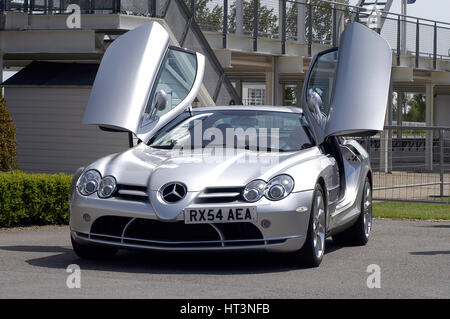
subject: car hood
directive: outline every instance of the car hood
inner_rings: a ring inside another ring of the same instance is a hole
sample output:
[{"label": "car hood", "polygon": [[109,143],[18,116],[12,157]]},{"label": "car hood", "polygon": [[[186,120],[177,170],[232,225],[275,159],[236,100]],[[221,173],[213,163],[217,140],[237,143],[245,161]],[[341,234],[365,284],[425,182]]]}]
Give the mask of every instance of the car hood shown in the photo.
[{"label": "car hood", "polygon": [[196,152],[176,153],[169,150],[156,149],[142,144],[122,153],[108,156],[99,160],[88,167],[98,169],[103,176],[112,175],[117,179],[118,184],[148,186],[150,190],[158,190],[165,184],[171,182],[181,182],[187,186],[188,191],[200,191],[208,187],[235,187],[244,186],[249,182],[255,179],[262,179],[268,181],[271,177],[284,172],[292,166],[319,156],[321,152],[315,147],[296,152],[266,153],[240,149],[220,149],[219,154],[200,150]]}]

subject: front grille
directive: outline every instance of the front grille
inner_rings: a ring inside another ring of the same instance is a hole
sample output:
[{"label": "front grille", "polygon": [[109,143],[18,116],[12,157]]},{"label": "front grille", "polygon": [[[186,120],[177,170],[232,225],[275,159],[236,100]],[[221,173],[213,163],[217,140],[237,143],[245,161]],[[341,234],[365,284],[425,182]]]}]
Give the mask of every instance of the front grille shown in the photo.
[{"label": "front grille", "polygon": [[279,244],[285,242],[285,239],[275,238],[271,240],[265,240],[259,229],[251,223],[229,223],[207,224],[186,224],[182,221],[174,222],[164,222],[156,220],[126,217],[112,216],[102,216],[94,221],[90,234],[79,234],[80,236],[89,238],[95,240],[100,240],[106,242],[127,244],[151,248],[166,248],[177,249],[201,247],[215,247],[252,246],[256,247],[271,244]]},{"label": "front grille", "polygon": [[223,234],[224,238],[236,240],[251,239],[263,239],[262,234],[256,226],[252,224],[247,222],[241,223],[220,223],[214,224]]},{"label": "front grille", "polygon": [[116,194],[113,196],[119,199],[130,200],[144,201],[147,201],[148,199],[147,187],[143,186],[142,186],[119,184],[117,187]]},{"label": "front grille", "polygon": [[130,220],[131,218],[127,217],[113,216],[102,216],[94,221],[91,227],[91,233],[95,233],[99,234],[115,236],[121,236],[124,228]]},{"label": "front grille", "polygon": [[228,203],[240,201],[243,201],[242,193],[244,188],[242,187],[208,187],[204,191],[200,193],[196,199],[196,203]]},{"label": "front grille", "polygon": [[207,224],[184,224],[184,222],[163,222],[155,220],[140,219],[136,219],[128,228],[124,236],[126,237],[159,241],[171,241],[175,242],[186,241],[206,241],[221,240],[214,228]]}]

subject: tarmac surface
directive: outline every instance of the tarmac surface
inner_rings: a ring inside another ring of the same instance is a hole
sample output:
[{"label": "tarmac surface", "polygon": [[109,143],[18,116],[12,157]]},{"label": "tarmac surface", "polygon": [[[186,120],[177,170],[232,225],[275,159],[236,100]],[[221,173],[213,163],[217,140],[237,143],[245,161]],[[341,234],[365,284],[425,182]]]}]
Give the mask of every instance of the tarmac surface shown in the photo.
[{"label": "tarmac surface", "polygon": [[[412,297],[427,298],[450,298],[450,222],[400,221],[375,219],[371,240],[366,247],[354,247],[335,245],[331,239],[327,240],[326,254],[320,268],[309,269],[293,264],[288,255],[264,253],[197,253],[193,254],[132,251],[120,251],[114,259],[92,260],[81,260],[71,250],[68,227],[36,227],[0,229],[0,298],[408,298]],[[66,270],[70,264],[78,264],[81,270],[81,288],[68,288],[66,282],[70,274]],[[368,277],[376,274],[367,272],[368,266],[375,264],[380,267],[380,288],[367,288]]]}]

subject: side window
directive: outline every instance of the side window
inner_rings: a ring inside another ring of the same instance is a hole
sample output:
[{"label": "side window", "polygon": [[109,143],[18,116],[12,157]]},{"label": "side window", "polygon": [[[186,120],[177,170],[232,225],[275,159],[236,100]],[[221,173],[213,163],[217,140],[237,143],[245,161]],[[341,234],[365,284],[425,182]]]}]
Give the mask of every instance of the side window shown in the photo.
[{"label": "side window", "polygon": [[321,97],[322,103],[320,110],[326,118],[327,117],[330,109],[331,100],[332,96],[338,57],[338,51],[336,50],[318,56],[318,57],[312,71],[308,84],[307,90],[308,96],[313,92],[317,92]]},{"label": "side window", "polygon": [[[146,113],[152,113],[152,116],[159,117],[170,111],[184,100],[191,90],[196,77],[197,61],[195,54],[188,52],[171,48],[170,47],[165,57],[157,79],[157,83],[153,90],[149,100],[149,104],[147,107]],[[166,94],[168,99],[167,107],[162,110],[154,110],[154,97],[157,92],[163,90]]]}]

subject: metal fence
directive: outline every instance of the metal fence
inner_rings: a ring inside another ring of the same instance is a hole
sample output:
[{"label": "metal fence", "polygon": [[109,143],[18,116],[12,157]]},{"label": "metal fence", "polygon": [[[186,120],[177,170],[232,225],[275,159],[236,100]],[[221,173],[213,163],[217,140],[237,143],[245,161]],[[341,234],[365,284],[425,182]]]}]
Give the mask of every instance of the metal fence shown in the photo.
[{"label": "metal fence", "polygon": [[[181,0],[186,3],[202,30],[222,33],[223,48],[227,48],[227,35],[234,34],[247,36],[253,39],[253,50],[258,51],[258,41],[262,39],[272,39],[280,42],[280,52],[286,54],[286,43],[291,42],[307,44],[311,56],[313,43],[336,46],[338,42],[340,34],[348,23],[355,21],[366,23],[374,13],[370,9],[322,0],[318,1],[296,0]],[[377,30],[389,43],[397,55],[397,65],[401,64],[400,55],[411,55],[415,57],[415,65],[419,67],[419,57],[427,57],[431,59],[430,67],[437,69],[439,60],[450,60],[450,23],[436,21],[386,12],[378,10],[379,24]],[[34,14],[65,14],[68,4],[79,4],[82,13],[120,13],[161,17],[165,15],[165,9],[171,0],[0,0],[0,11],[19,11]]]},{"label": "metal fence", "polygon": [[[419,57],[431,58],[430,67],[436,69],[439,60],[450,60],[450,23],[436,21],[381,11],[374,12],[369,9],[324,0],[311,2],[306,0],[210,0],[206,8],[197,0],[184,0],[190,3],[190,7],[202,29],[206,31],[213,31],[222,33],[223,47],[227,48],[227,35],[241,35],[253,38],[253,50],[258,51],[258,41],[268,39],[280,41],[281,54],[286,54],[286,43],[291,42],[308,44],[308,52],[311,57],[313,44],[336,46],[339,40],[340,34],[347,24],[356,21],[369,25],[382,35],[389,43],[393,50],[397,55],[397,65],[401,64],[400,55],[407,55],[414,56],[416,67],[419,67]],[[378,14],[378,24],[369,23],[370,19],[374,14]]]},{"label": "metal fence", "polygon": [[377,200],[410,201],[442,203],[450,204],[450,127],[386,126],[382,133],[369,138],[357,139],[360,143],[369,153],[374,174],[373,179],[374,192],[373,197]]},{"label": "metal fence", "polygon": [[99,13],[115,13],[120,12],[120,0],[0,0],[0,11],[13,11],[26,12],[30,14],[64,14],[69,4],[75,4],[79,5],[82,13],[95,13],[96,11]]}]

